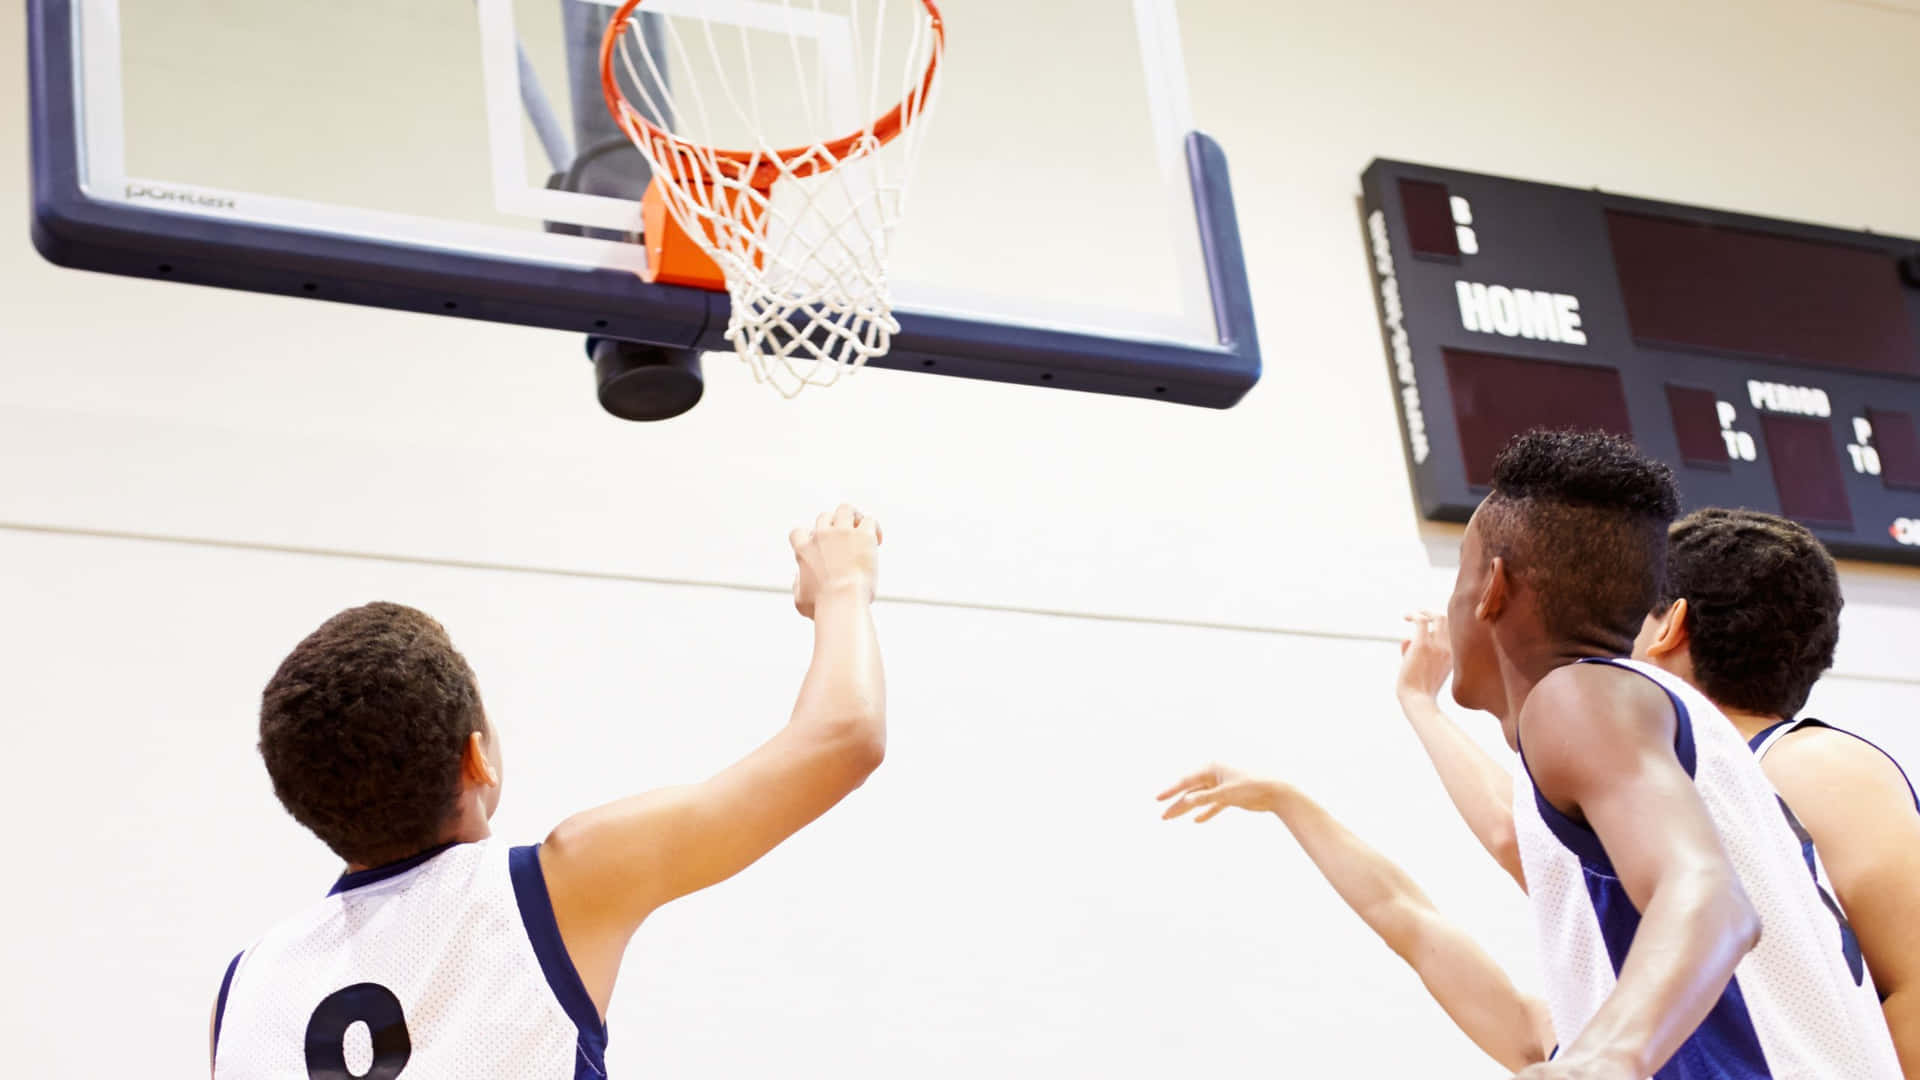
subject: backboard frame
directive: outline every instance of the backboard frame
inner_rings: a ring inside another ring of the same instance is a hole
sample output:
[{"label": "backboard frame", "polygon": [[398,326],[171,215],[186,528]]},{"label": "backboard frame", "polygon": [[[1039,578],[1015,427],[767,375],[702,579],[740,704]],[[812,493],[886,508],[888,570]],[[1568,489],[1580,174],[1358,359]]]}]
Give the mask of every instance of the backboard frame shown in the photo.
[{"label": "backboard frame", "polygon": [[[69,268],[560,330],[675,349],[725,351],[726,294],[644,282],[631,268],[536,262],[515,254],[433,243],[431,236],[374,239],[334,231],[213,216],[200,191],[155,189],[108,200],[89,194],[78,13],[87,0],[28,0],[33,244],[48,261]],[[871,362],[879,367],[1222,408],[1236,404],[1259,378],[1262,364],[1225,153],[1213,138],[1194,130],[1184,140],[1186,178],[1191,190],[1216,342],[1209,345],[1145,335],[1108,334],[896,307],[901,328],[888,355]]]}]

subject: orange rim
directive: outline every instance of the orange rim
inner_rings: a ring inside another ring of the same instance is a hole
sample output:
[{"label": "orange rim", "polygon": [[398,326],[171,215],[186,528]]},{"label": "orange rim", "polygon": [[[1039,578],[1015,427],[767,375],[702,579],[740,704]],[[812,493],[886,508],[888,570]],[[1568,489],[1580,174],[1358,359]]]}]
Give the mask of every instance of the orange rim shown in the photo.
[{"label": "orange rim", "polygon": [[[686,140],[653,124],[627,101],[616,80],[615,57],[618,44],[627,31],[632,14],[646,0],[625,0],[610,20],[602,42],[601,65],[603,95],[612,114],[637,142],[642,132],[662,157],[683,155],[699,162],[703,152],[731,165],[735,178],[744,178],[751,187],[766,189],[783,176],[809,176],[842,163],[854,146],[870,137],[883,147],[905,130],[908,107],[916,102],[922,111],[929,97],[945,45],[943,18],[935,0],[919,0],[930,17],[934,39],[928,65],[920,84],[871,126],[819,146],[774,151],[770,156],[756,152],[718,149]],[[833,159],[831,166],[816,159],[821,149]]]}]

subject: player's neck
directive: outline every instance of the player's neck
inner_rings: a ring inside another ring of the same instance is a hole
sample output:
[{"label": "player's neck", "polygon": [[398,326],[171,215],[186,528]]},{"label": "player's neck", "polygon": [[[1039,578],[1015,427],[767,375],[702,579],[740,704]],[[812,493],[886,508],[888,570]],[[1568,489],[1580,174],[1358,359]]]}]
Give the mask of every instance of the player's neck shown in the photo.
[{"label": "player's neck", "polygon": [[1739,732],[1743,738],[1750,741],[1758,734],[1783,722],[1783,718],[1779,716],[1746,711],[1720,705],[1721,711]]},{"label": "player's neck", "polygon": [[1552,667],[1536,670],[1538,666],[1523,659],[1502,655],[1499,662],[1504,698],[1507,707],[1499,714],[1503,732],[1510,747],[1519,750],[1518,725],[1522,707],[1533,689]]},{"label": "player's neck", "polygon": [[346,867],[347,873],[357,873],[402,862],[433,850],[455,844],[472,843],[485,840],[491,837],[490,822],[482,818],[476,821],[463,821],[459,823],[433,845],[397,859],[373,865],[349,862]]},{"label": "player's neck", "polygon": [[1571,664],[1594,659],[1625,659],[1625,655],[1617,651],[1579,643],[1553,643],[1536,650],[1524,651],[1512,657],[1506,665],[1509,700],[1517,707],[1538,683],[1554,672]]},{"label": "player's neck", "polygon": [[1523,706],[1536,685],[1554,671],[1580,661],[1589,659],[1624,658],[1625,653],[1592,642],[1555,640],[1534,636],[1518,647],[1501,653],[1499,660],[1507,707],[1501,719],[1509,744],[1517,747],[1518,720]]}]

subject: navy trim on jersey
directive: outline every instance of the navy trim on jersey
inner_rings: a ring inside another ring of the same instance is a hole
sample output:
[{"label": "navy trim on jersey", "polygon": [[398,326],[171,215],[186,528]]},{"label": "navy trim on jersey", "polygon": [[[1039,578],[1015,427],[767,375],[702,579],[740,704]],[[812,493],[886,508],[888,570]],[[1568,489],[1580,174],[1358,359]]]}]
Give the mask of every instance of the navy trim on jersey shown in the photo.
[{"label": "navy trim on jersey", "polygon": [[1537,809],[1546,825],[1560,843],[1578,857],[1583,867],[1610,866],[1610,862],[1598,837],[1588,826],[1574,820],[1562,812],[1547,799],[1534,781],[1523,751],[1520,759],[1528,774],[1530,785],[1533,789]]},{"label": "navy trim on jersey", "polygon": [[[1772,1075],[1737,978],[1731,980],[1706,1018],[1663,1068],[1655,1072],[1653,1080],[1766,1080]],[[1617,978],[1640,925],[1642,915],[1629,897],[1595,831],[1556,809],[1540,791],[1521,748],[1521,755],[1541,818],[1559,842],[1580,859],[1583,879]],[[1695,778],[1699,758],[1688,707],[1675,692],[1646,672],[1601,657],[1581,662],[1604,663],[1640,675],[1660,687],[1674,707],[1676,723],[1675,753],[1689,778]]]},{"label": "navy trim on jersey", "polygon": [[1768,1063],[1736,975],[1708,1015],[1695,1032],[1654,1076],[1653,1080],[1768,1080],[1775,1074]]},{"label": "navy trim on jersey", "polygon": [[[1522,746],[1520,756],[1534,791],[1536,805],[1545,823],[1560,842],[1577,856],[1585,866],[1603,868],[1605,874],[1612,876],[1611,864],[1597,836],[1590,827],[1574,820],[1551,804],[1534,781]],[[1647,673],[1606,658],[1592,658],[1578,662],[1605,664],[1646,678],[1665,693],[1676,714],[1675,752],[1678,760],[1690,779],[1694,778],[1697,770],[1697,750],[1688,709],[1677,694]]]},{"label": "navy trim on jersey", "polygon": [[606,1075],[604,1055],[608,1032],[570,957],[560,934],[538,855],[538,845],[514,847],[509,852],[510,875],[522,920],[541,968],[554,995],[579,1031],[575,1080],[596,1080]]},{"label": "navy trim on jersey", "polygon": [[1667,696],[1675,711],[1677,724],[1675,739],[1676,755],[1689,778],[1694,778],[1697,768],[1697,752],[1689,712],[1680,697],[1663,682],[1646,672],[1612,658],[1594,657],[1577,661],[1581,663],[1600,664],[1626,671],[1646,679],[1657,687]]},{"label": "navy trim on jersey", "polygon": [[1812,836],[1784,798],[1776,797],[1781,811],[1801,849],[1803,859],[1815,884],[1821,901],[1835,919],[1841,931],[1842,951],[1856,985],[1863,985],[1866,973],[1863,954],[1855,933],[1843,910],[1822,882],[1820,865],[1816,847]]},{"label": "navy trim on jersey", "polygon": [[1889,760],[1900,774],[1914,797],[1916,811],[1920,813],[1920,791],[1897,759],[1882,747],[1853,731],[1833,725],[1817,719],[1809,718],[1795,721],[1786,721],[1768,728],[1754,737],[1748,745],[1757,753],[1768,737],[1781,728],[1790,726],[1797,730],[1809,727],[1823,728],[1851,737],[1871,747]]},{"label": "navy trim on jersey", "polygon": [[[1864,957],[1855,932],[1839,903],[1822,881],[1816,845],[1810,833],[1783,797],[1779,804],[1792,831],[1801,848],[1803,858],[1818,887],[1819,897],[1840,926],[1843,953],[1856,984],[1863,984],[1866,972]],[[1898,762],[1882,748],[1850,731],[1815,719],[1807,719],[1777,723],[1756,734],[1749,742],[1750,749],[1757,755],[1772,737],[1786,729],[1786,733],[1806,727],[1820,727],[1853,737],[1886,756],[1913,790],[1912,782]],[[1920,812],[1920,794],[1916,794],[1916,810]],[[1889,995],[1883,992],[1878,995],[1883,1004]]]},{"label": "navy trim on jersey", "polygon": [[327,895],[332,896],[396,876],[419,866],[454,846],[454,841],[428,849],[408,858],[369,869],[342,874]]},{"label": "navy trim on jersey", "polygon": [[[1656,1074],[1652,1080],[1762,1080],[1772,1075],[1737,978],[1732,979],[1700,1026]],[[1583,876],[1616,977],[1623,966],[1642,919],[1603,852],[1603,865],[1583,864]]]},{"label": "navy trim on jersey", "polygon": [[1794,721],[1782,721],[1763,729],[1747,741],[1751,752],[1758,753],[1768,738],[1781,729],[1792,725]]},{"label": "navy trim on jersey", "polygon": [[213,1022],[213,1044],[216,1051],[224,1015],[224,1010],[237,966],[244,955],[244,951],[235,956],[228,966],[221,982],[217,996]]}]

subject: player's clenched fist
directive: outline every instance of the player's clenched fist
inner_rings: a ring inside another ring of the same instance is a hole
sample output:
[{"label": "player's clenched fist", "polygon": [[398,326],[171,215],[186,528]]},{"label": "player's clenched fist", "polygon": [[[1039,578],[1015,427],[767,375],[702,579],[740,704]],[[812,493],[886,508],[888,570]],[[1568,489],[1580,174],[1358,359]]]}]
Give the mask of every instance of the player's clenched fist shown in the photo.
[{"label": "player's clenched fist", "polygon": [[877,573],[877,549],[883,538],[878,521],[844,503],[833,512],[820,514],[811,529],[797,528],[789,535],[798,565],[793,590],[795,608],[804,616],[811,619],[822,597],[845,596],[863,603],[873,599]]}]

